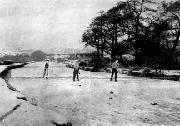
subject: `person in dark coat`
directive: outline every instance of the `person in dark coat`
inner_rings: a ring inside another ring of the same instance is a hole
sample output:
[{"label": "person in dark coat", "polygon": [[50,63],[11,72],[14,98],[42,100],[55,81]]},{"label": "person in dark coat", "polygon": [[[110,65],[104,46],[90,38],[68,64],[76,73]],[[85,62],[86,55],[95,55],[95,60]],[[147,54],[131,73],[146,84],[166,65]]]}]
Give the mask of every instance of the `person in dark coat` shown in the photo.
[{"label": "person in dark coat", "polygon": [[48,76],[48,72],[49,64],[49,59],[47,59],[45,65],[43,74],[43,78],[47,77],[46,78],[47,80]]},{"label": "person in dark coat", "polygon": [[79,61],[76,61],[76,63],[74,65],[73,78],[73,80],[74,82],[77,76],[77,81],[79,81],[79,73],[80,75],[79,68]]},{"label": "person in dark coat", "polygon": [[115,80],[117,83],[117,70],[119,66],[118,61],[117,59],[114,63],[113,61],[112,68],[112,73],[110,81],[112,81],[113,76],[115,73]]}]

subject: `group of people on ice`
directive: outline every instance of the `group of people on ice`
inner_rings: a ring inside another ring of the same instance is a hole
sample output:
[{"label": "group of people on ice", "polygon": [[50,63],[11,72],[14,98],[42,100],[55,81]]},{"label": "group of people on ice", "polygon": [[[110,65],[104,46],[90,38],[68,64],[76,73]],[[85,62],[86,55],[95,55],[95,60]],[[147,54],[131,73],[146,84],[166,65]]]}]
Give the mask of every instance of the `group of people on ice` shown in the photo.
[{"label": "group of people on ice", "polygon": [[[74,69],[73,72],[73,81],[75,81],[77,77],[77,82],[78,80],[79,82],[79,78],[80,70],[79,72],[80,66],[79,67],[80,60],[79,60],[75,62],[73,69]],[[110,81],[112,81],[114,74],[115,76],[115,82],[117,82],[117,74],[118,70],[117,70],[119,66],[118,60],[116,60],[116,61],[112,63],[111,68],[112,66],[112,72],[111,76]],[[50,60],[48,59],[47,58],[45,65],[43,74],[43,78],[47,78],[46,79],[48,78],[48,74],[49,64]]]}]

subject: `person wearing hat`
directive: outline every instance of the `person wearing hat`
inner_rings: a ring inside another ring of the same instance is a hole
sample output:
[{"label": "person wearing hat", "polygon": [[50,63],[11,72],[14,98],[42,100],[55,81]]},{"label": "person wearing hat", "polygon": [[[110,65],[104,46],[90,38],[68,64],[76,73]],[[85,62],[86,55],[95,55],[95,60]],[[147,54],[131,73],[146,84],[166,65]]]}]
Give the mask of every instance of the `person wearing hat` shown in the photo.
[{"label": "person wearing hat", "polygon": [[43,79],[45,76],[47,80],[48,77],[48,73],[49,63],[49,59],[46,59],[45,68],[44,67]]},{"label": "person wearing hat", "polygon": [[118,61],[117,59],[114,63],[113,61],[112,68],[112,73],[110,81],[112,81],[113,76],[115,73],[115,82],[117,82],[117,70],[119,66]]},{"label": "person wearing hat", "polygon": [[74,65],[73,77],[73,81],[75,81],[76,76],[77,77],[77,81],[79,81],[79,73],[80,75],[79,68],[79,60],[77,61],[76,62]]}]

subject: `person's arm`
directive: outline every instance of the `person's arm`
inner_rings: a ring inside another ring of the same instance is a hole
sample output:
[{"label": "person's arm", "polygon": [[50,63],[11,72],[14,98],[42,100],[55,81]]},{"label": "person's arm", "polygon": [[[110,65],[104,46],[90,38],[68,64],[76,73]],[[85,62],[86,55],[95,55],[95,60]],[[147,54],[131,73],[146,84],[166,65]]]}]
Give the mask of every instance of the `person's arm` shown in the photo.
[{"label": "person's arm", "polygon": [[111,68],[113,68],[113,63],[111,63]]},{"label": "person's arm", "polygon": [[78,72],[80,75],[80,67],[78,67]]}]

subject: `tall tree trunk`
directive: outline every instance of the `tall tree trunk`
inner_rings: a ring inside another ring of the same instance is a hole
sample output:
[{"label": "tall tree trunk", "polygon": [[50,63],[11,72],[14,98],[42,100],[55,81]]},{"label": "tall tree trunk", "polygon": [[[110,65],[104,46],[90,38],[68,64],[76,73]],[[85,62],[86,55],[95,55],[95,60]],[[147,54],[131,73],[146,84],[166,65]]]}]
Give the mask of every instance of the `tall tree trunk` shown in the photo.
[{"label": "tall tree trunk", "polygon": [[[101,58],[103,61],[104,53],[104,44],[105,42],[103,38],[103,34],[102,21],[101,22],[101,35],[102,33],[101,38]],[[104,37],[105,37],[105,36],[104,35]]]},{"label": "tall tree trunk", "polygon": [[111,51],[111,60],[112,62],[115,61],[115,49],[114,45],[115,41],[114,30],[114,26],[113,24],[113,29],[112,38]]},{"label": "tall tree trunk", "polygon": [[115,37],[115,61],[116,59],[117,54],[117,50],[118,42],[117,44],[118,39],[117,41],[118,37],[117,39],[118,36],[117,33],[118,35],[117,26],[117,22],[115,25],[115,35],[114,33]]},{"label": "tall tree trunk", "polygon": [[173,56],[175,52],[177,46],[180,38],[180,28],[177,33],[177,35],[172,48],[171,49],[170,55]]},{"label": "tall tree trunk", "polygon": [[104,41],[102,37],[101,39],[101,58],[103,61],[104,53]]},{"label": "tall tree trunk", "polygon": [[102,61],[100,55],[100,43],[98,38],[97,41],[97,64],[96,65],[98,69],[102,67]]},{"label": "tall tree trunk", "polygon": [[138,64],[138,46],[139,40],[138,39],[139,27],[138,29],[139,25],[139,15],[136,20],[135,33],[135,37],[134,35],[135,39],[135,47],[134,45],[135,53],[134,51],[135,59],[135,64]]}]

